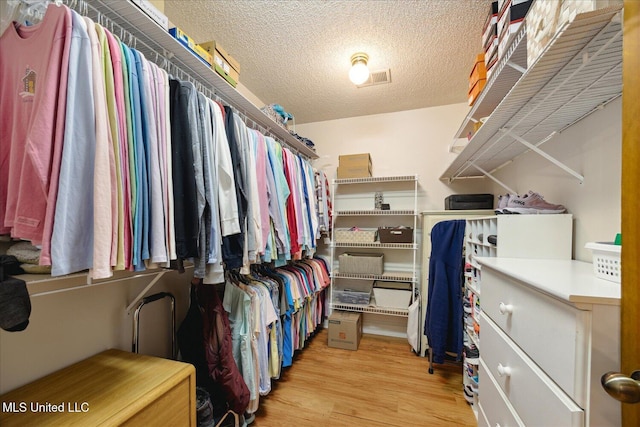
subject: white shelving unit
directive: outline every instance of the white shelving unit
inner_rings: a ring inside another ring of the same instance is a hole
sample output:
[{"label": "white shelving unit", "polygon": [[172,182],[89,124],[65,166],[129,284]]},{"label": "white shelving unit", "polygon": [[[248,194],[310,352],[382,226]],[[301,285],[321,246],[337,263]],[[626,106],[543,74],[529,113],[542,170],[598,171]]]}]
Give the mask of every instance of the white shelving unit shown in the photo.
[{"label": "white shelving unit", "polygon": [[[174,38],[134,4],[128,0],[91,0],[86,6],[86,15],[101,23],[107,28],[115,30],[114,34],[120,36],[123,42],[143,53],[147,59],[166,69],[173,70],[179,78],[191,78],[206,90],[210,91],[234,108],[249,120],[248,125],[262,131],[266,134],[271,134],[278,140],[285,143],[294,151],[311,159],[319,158],[316,153],[265,114],[256,106]],[[123,30],[122,34],[112,28],[111,21]]]},{"label": "white shelving unit", "polygon": [[481,118],[489,116],[442,175],[441,179],[449,182],[462,178],[488,176],[511,192],[515,192],[492,176],[493,172],[520,155],[530,150],[534,151],[583,182],[583,176],[541,150],[539,146],[583,118],[620,96],[622,91],[622,29],[620,8],[608,8],[578,15],[558,32],[549,45],[528,69],[521,68],[526,57],[526,25],[522,27],[507,55],[500,62],[480,97],[463,122],[455,137],[459,138],[466,137],[472,124]]},{"label": "white shelving unit", "polygon": [[[482,358],[480,326],[483,320],[483,306],[481,302],[482,282],[482,268],[477,259],[498,258],[572,260],[572,241],[573,219],[572,214],[551,214],[549,215],[501,215],[486,217],[470,218],[466,220],[465,237],[465,297],[470,303],[472,313],[464,313],[465,331],[468,341],[475,344]],[[478,391],[478,382],[473,379],[482,370],[479,358],[471,362],[465,359],[463,375],[463,386],[473,384]],[[478,415],[478,401],[483,401],[476,392],[473,399],[473,410]],[[496,237],[496,243],[489,243],[489,236]]]},{"label": "white shelving unit", "polygon": [[[381,243],[377,242],[357,243],[336,242],[335,235],[332,235],[331,252],[332,263],[331,290],[339,282],[344,280],[377,281],[392,281],[409,282],[412,286],[412,301],[418,298],[418,261],[417,252],[419,248],[417,241],[418,222],[417,195],[418,175],[401,176],[339,179],[334,179],[332,196],[334,209],[333,218],[333,231],[346,221],[363,221],[376,222],[378,226],[397,226],[401,221],[405,226],[409,220],[413,228],[413,241],[409,243]],[[375,249],[375,252],[388,251],[398,253],[403,262],[386,264],[383,274],[362,274],[340,273],[338,255],[346,249]],[[385,307],[383,301],[372,301],[369,305],[347,304],[335,300],[331,292],[331,309],[404,317],[408,317],[408,308]],[[400,205],[401,209],[386,210],[372,209],[341,209],[349,199],[356,199],[355,203],[362,205],[361,197],[374,207],[374,194],[379,191],[388,196],[392,193],[402,193],[399,198],[395,199],[392,205]],[[352,190],[349,194],[340,194],[340,188]]]}]

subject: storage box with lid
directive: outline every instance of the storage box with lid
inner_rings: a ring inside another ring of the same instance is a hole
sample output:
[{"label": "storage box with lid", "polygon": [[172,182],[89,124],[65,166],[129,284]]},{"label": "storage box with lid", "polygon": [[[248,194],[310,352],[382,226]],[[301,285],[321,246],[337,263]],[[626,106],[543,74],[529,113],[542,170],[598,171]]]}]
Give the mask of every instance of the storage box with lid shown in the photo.
[{"label": "storage box with lid", "polygon": [[498,15],[498,56],[499,58],[503,57],[506,51],[510,46],[526,15],[534,0],[509,0],[503,4]]},{"label": "storage box with lid", "polygon": [[369,153],[361,153],[363,154],[339,155],[339,164],[337,170],[337,179],[356,178],[364,178],[372,176],[372,165],[371,158]]},{"label": "storage box with lid", "polygon": [[219,44],[214,41],[200,43],[200,46],[212,55],[213,59],[211,66],[214,70],[228,82],[231,86],[236,87],[239,81],[240,65],[238,61],[234,58],[224,49]]},{"label": "storage box with lid", "polygon": [[357,350],[362,334],[362,317],[360,313],[339,311],[334,311],[330,316],[328,322],[329,327],[328,334],[328,347],[339,348],[350,350]]},{"label": "storage box with lid", "polygon": [[378,230],[378,237],[380,243],[413,243],[413,228],[409,227],[379,227]]},{"label": "storage box with lid", "polygon": [[469,78],[469,90],[471,90],[476,83],[480,80],[485,79],[485,81],[487,77],[486,70],[486,66],[484,60],[484,53],[476,55],[475,61],[471,72]]},{"label": "storage box with lid", "polygon": [[468,95],[468,105],[471,106],[473,105],[478,97],[482,91],[486,83],[486,77],[485,79],[481,79],[477,81],[473,87],[469,90]]},{"label": "storage box with lid", "polygon": [[498,16],[498,1],[492,1],[487,17],[483,26],[482,45],[484,49],[485,57],[484,57],[487,70],[488,70],[488,61],[495,50],[497,50],[498,38],[497,22]]},{"label": "storage box with lid", "polygon": [[341,274],[366,274],[381,275],[384,271],[384,254],[380,253],[344,253],[338,256],[339,262],[339,270]]},{"label": "storage box with lid", "polygon": [[407,309],[411,301],[411,296],[412,288],[411,283],[407,282],[383,281],[374,281],[373,290],[376,306],[382,307]]}]

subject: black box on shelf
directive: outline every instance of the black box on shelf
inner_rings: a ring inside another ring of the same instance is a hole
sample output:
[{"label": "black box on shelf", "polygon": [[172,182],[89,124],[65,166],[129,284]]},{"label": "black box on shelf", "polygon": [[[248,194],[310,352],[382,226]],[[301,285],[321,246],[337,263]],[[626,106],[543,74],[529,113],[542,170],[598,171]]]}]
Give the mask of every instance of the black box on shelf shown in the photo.
[{"label": "black box on shelf", "polygon": [[470,210],[493,209],[494,194],[457,194],[455,195],[451,195],[445,198],[445,210]]},{"label": "black box on shelf", "polygon": [[378,227],[378,237],[380,243],[413,243],[413,228],[407,227]]}]

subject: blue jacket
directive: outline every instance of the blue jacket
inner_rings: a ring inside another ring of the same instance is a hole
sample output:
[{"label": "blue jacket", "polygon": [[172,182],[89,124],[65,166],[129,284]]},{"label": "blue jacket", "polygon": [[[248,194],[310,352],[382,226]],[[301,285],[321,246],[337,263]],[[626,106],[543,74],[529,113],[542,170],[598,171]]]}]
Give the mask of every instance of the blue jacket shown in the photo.
[{"label": "blue jacket", "polygon": [[435,363],[444,363],[445,352],[451,352],[460,356],[462,352],[462,332],[463,328],[462,309],[462,283],[463,245],[465,226],[465,220],[453,220],[436,223],[431,232],[431,238],[432,250],[429,264],[428,295],[424,330]]}]

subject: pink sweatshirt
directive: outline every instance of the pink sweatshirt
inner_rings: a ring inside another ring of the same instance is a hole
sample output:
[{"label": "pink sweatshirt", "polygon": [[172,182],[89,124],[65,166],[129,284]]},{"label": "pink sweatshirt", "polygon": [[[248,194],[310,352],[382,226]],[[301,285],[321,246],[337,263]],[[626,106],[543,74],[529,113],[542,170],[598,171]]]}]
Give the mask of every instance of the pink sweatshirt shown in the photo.
[{"label": "pink sweatshirt", "polygon": [[71,30],[71,13],[68,8],[51,4],[48,8],[43,21],[30,27],[11,24],[0,38],[0,109],[2,116],[0,123],[0,233],[10,232],[14,237],[30,240],[35,244],[42,244],[41,264],[48,264],[50,242],[53,221],[64,130],[68,60]]}]

